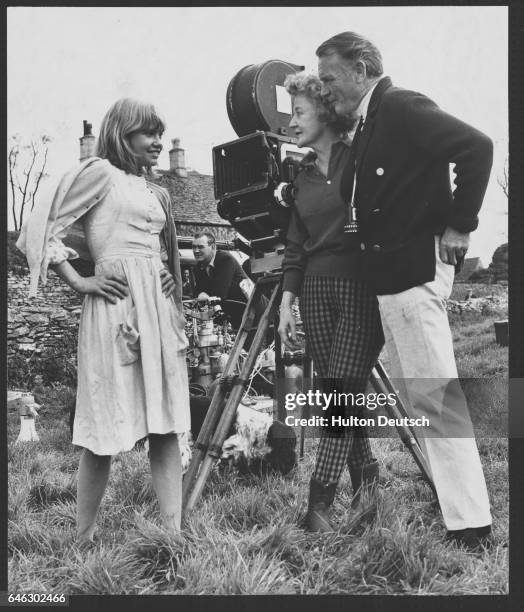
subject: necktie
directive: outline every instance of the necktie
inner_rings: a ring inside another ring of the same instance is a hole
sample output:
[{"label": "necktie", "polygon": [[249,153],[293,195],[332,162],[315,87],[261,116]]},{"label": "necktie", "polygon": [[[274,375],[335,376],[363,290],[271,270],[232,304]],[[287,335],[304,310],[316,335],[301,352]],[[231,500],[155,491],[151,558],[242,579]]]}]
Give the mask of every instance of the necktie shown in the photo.
[{"label": "necktie", "polygon": [[341,178],[341,194],[343,198],[348,204],[348,221],[344,228],[345,233],[354,233],[358,229],[357,224],[356,209],[353,201],[356,182],[356,161],[359,141],[361,137],[364,121],[363,115],[361,116],[355,132],[351,147],[350,158]]}]

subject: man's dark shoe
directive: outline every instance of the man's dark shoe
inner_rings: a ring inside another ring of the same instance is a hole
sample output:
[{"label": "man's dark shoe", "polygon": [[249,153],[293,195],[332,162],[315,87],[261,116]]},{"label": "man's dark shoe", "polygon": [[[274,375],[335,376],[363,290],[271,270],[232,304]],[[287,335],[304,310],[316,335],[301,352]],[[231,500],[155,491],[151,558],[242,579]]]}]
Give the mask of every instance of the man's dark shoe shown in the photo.
[{"label": "man's dark shoe", "polygon": [[479,528],[468,528],[460,530],[447,531],[446,539],[454,541],[459,545],[461,545],[472,551],[479,550],[483,548],[489,548],[491,544],[489,537],[491,533],[491,525],[487,525]]},{"label": "man's dark shoe", "polygon": [[353,509],[357,508],[361,500],[361,492],[370,495],[375,491],[378,484],[379,476],[379,462],[376,460],[371,463],[357,468],[350,468],[350,473],[353,490],[353,498],[351,502],[351,506]]},{"label": "man's dark shoe", "polygon": [[303,523],[303,527],[310,532],[328,532],[333,531],[329,518],[328,511],[333,502],[337,485],[335,482],[327,485],[311,477],[310,486],[308,509]]}]

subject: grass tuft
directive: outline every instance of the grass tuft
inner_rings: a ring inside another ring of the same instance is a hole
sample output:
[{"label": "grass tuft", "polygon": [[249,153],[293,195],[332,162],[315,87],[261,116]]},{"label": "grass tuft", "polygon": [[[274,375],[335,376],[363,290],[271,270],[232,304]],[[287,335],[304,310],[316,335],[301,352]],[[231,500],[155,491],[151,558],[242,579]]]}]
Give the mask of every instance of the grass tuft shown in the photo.
[{"label": "grass tuft", "polygon": [[72,502],[76,499],[76,480],[74,476],[58,474],[58,481],[48,472],[44,472],[39,474],[30,487],[27,498],[27,503],[30,508],[37,509],[46,507],[57,503]]}]

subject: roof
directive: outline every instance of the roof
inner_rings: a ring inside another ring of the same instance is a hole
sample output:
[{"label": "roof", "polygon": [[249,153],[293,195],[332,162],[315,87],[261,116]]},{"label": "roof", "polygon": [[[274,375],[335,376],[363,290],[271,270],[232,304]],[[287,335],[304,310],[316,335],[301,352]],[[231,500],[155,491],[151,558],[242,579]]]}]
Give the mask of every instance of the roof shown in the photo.
[{"label": "roof", "polygon": [[214,193],[213,176],[202,174],[195,171],[188,171],[187,177],[180,177],[167,170],[158,170],[159,177],[155,182],[168,190],[172,199],[174,220],[178,223],[198,223],[215,224],[226,227],[232,226],[218,215]]}]

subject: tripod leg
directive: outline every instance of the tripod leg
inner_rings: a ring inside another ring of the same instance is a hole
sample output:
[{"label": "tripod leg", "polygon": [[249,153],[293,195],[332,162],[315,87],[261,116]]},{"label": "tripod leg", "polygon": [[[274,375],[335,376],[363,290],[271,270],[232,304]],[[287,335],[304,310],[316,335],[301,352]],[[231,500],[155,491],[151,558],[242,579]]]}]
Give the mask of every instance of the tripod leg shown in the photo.
[{"label": "tripod leg", "polygon": [[274,329],[275,357],[275,396],[277,399],[277,411],[276,418],[282,422],[285,422],[286,411],[282,400],[286,386],[285,371],[285,367],[282,355],[282,343],[277,328],[277,324],[275,324]]},{"label": "tripod leg", "polygon": [[[194,484],[211,438],[218,422],[226,393],[224,386],[220,384],[216,387],[203,424],[193,450],[193,457],[183,480],[183,499],[185,500]],[[251,327],[254,321],[255,311],[255,305],[261,291],[260,287],[255,287],[251,297],[247,304],[237,336],[223,373],[221,377],[224,380],[233,376],[240,355]]]},{"label": "tripod leg", "polygon": [[183,488],[182,495],[185,500],[194,484],[195,479],[197,475],[203,458],[208,447],[210,437],[220,415],[219,411],[225,397],[225,391],[220,384],[215,389],[213,395],[212,400],[208,409],[205,420],[196,442],[194,442],[192,459],[183,480]]},{"label": "tripod leg", "polygon": [[[370,380],[372,385],[377,392],[389,394],[394,394],[396,399],[394,405],[386,404],[385,408],[389,417],[397,420],[408,416],[406,409],[399,396],[393,386],[382,364],[379,360],[372,372]],[[411,454],[426,481],[433,491],[437,496],[429,467],[416,436],[414,431],[411,427],[402,425],[396,425],[399,436]]]},{"label": "tripod leg", "polygon": [[[313,361],[309,355],[308,357],[307,352],[304,358],[303,369],[303,387],[302,391],[307,392],[312,385],[313,379]],[[304,455],[305,437],[305,427],[302,424],[300,434],[300,459],[302,459]]]},{"label": "tripod leg", "polygon": [[197,502],[206,483],[214,463],[220,458],[223,444],[227,436],[235,417],[238,405],[242,398],[243,392],[261,349],[271,320],[274,316],[276,298],[280,291],[280,283],[274,289],[270,300],[261,318],[253,341],[239,377],[235,382],[232,388],[212,439],[204,457],[192,488],[188,490],[184,506],[185,513],[191,512]]}]

